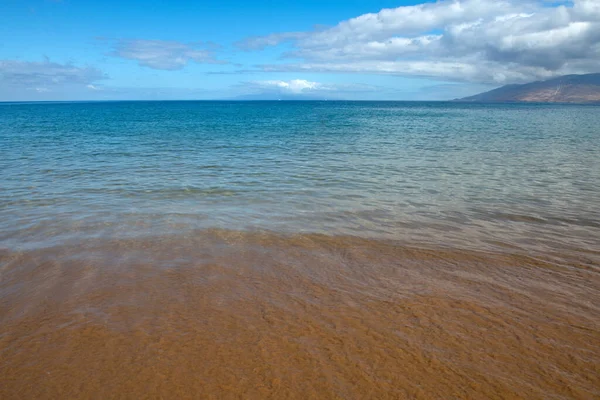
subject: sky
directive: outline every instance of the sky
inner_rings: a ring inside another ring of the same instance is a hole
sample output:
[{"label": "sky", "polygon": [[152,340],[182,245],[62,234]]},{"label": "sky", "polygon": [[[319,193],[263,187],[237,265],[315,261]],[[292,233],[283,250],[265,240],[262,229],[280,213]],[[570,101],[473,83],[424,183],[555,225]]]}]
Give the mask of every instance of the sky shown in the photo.
[{"label": "sky", "polygon": [[546,79],[565,74],[600,72],[600,0],[444,0],[432,1],[404,0],[186,0],[0,0],[0,101],[255,99],[443,100],[468,96],[504,85]]}]

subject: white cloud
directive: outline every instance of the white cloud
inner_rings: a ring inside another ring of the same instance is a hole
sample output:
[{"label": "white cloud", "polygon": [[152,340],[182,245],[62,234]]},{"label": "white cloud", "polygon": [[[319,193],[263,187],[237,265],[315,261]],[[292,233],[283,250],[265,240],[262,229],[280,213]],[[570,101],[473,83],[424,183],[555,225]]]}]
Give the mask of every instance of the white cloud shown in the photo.
[{"label": "white cloud", "polygon": [[550,6],[537,0],[440,0],[436,2],[383,10],[344,21],[328,29],[309,32],[282,33],[248,39],[240,45],[250,49],[290,41],[296,49],[285,55],[298,61],[282,64],[262,66],[265,70],[376,73],[426,76],[484,83],[511,83],[551,77],[562,74],[596,72],[600,70],[600,0],[574,0],[570,5]]},{"label": "white cloud", "polygon": [[244,82],[240,83],[234,88],[236,92],[240,93],[243,98],[263,99],[272,98],[286,98],[290,99],[315,98],[361,98],[376,93],[380,95],[387,94],[391,94],[389,88],[384,88],[379,86],[351,83],[327,83],[311,81],[303,79],[292,79],[290,80],[263,80]]},{"label": "white cloud", "polygon": [[543,79],[553,77],[553,73],[542,68],[528,67],[516,69],[496,63],[473,63],[453,61],[355,61],[351,62],[310,63],[279,65],[262,65],[263,71],[274,72],[289,71],[347,73],[373,73],[408,76],[437,77],[458,81],[469,81],[483,83],[500,83],[521,82],[529,80],[533,75]]},{"label": "white cloud", "polygon": [[[396,35],[413,35],[466,21],[473,21],[483,18],[492,18],[501,14],[514,12],[521,8],[530,8],[532,2],[525,0],[521,0],[517,3],[511,0],[460,0],[450,1],[446,0],[433,3],[428,3],[411,6],[405,6],[392,9],[384,9],[377,13],[370,13],[345,21],[340,22],[337,26],[309,36],[303,39],[303,45],[309,47],[338,46],[359,40],[364,41],[387,39]],[[515,4],[521,4],[520,8]]]},{"label": "white cloud", "polygon": [[346,93],[360,93],[376,91],[380,91],[385,88],[377,86],[363,84],[349,83],[325,83],[310,81],[302,79],[293,79],[291,80],[264,80],[245,82],[241,84],[242,87],[251,91],[274,92],[293,94],[322,93],[320,94],[333,93],[341,94]]},{"label": "white cloud", "polygon": [[195,43],[183,43],[175,41],[151,40],[120,40],[116,45],[112,54],[119,57],[138,61],[139,65],[161,70],[178,70],[183,68],[191,61],[198,63],[221,64],[226,63],[214,58],[214,45],[197,42]]},{"label": "white cloud", "polygon": [[278,89],[287,92],[296,94],[304,92],[319,90],[326,90],[326,87],[319,83],[301,79],[295,79],[293,80],[285,81],[279,80],[257,81],[253,82],[256,86],[261,87],[267,89]]},{"label": "white cloud", "polygon": [[265,36],[258,36],[250,37],[236,43],[239,48],[246,50],[260,50],[266,47],[271,46],[275,46],[285,41],[299,39],[300,39],[308,34],[301,32],[285,32],[283,33],[278,33]]},{"label": "white cloud", "polygon": [[86,85],[99,80],[106,79],[106,75],[96,68],[92,67],[80,67],[70,64],[63,64],[51,62],[48,60],[41,62],[32,62],[12,60],[0,60],[0,82],[3,86],[7,85],[37,89],[47,89],[46,86],[71,85]]}]

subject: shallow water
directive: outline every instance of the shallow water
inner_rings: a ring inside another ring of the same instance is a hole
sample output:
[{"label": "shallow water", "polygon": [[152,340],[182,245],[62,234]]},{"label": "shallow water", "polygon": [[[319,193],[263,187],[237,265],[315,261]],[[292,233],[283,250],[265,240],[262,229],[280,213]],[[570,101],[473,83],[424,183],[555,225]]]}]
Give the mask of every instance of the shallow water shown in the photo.
[{"label": "shallow water", "polygon": [[120,103],[0,104],[0,398],[199,398],[592,398],[600,396],[600,142],[598,108],[573,106],[467,105],[438,103],[266,102],[128,102]]}]

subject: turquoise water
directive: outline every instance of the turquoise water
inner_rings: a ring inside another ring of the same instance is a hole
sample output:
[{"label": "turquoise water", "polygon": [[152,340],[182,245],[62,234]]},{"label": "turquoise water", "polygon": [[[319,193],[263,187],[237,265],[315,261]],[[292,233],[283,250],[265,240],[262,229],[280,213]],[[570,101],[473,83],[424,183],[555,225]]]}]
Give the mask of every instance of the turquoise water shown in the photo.
[{"label": "turquoise water", "polygon": [[600,251],[600,109],[596,107],[549,105],[484,105],[435,103],[361,102],[111,102],[103,103],[62,103],[0,104],[0,249],[23,250],[94,240],[186,234],[208,229],[289,233],[310,232],[395,240],[416,245],[536,252],[560,251],[585,259],[597,257]]}]

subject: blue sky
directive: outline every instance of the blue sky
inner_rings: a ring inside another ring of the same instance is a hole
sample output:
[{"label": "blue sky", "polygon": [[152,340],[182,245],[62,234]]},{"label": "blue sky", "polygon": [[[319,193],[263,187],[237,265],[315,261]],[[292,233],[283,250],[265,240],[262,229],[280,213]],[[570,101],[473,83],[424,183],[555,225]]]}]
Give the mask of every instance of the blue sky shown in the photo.
[{"label": "blue sky", "polygon": [[600,0],[553,1],[541,0],[444,0],[427,2],[378,0],[214,1],[166,1],[0,0],[0,101],[29,100],[293,98],[439,100],[465,96],[505,84],[547,78],[566,73],[600,72]]}]

